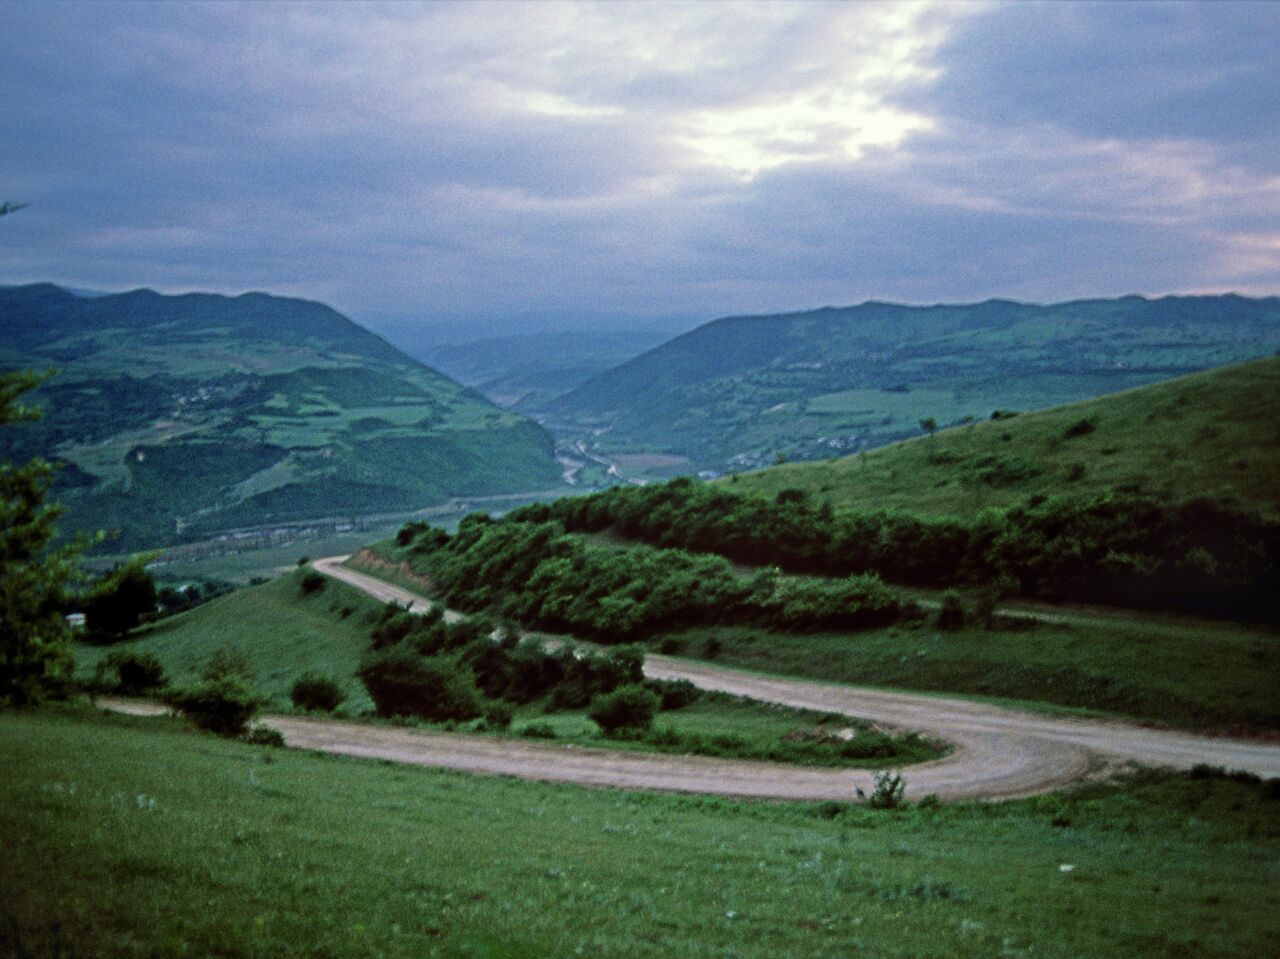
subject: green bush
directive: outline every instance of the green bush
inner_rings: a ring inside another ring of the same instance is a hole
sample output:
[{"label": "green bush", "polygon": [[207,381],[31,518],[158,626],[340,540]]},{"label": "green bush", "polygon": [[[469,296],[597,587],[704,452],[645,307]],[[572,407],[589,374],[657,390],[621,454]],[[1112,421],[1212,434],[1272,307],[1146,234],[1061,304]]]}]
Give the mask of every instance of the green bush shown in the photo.
[{"label": "green bush", "polygon": [[254,670],[249,656],[241,650],[224,643],[214,651],[201,667],[200,675],[203,680],[210,682],[228,678],[235,678],[250,684],[254,677]]},{"label": "green bush", "polygon": [[163,666],[153,654],[147,652],[129,651],[117,651],[108,656],[103,662],[110,670],[114,671],[117,681],[115,688],[122,693],[133,694],[154,690],[163,687],[166,683]]},{"label": "green bush", "polygon": [[520,734],[522,737],[541,739],[557,739],[557,734],[554,728],[550,724],[543,722],[534,722],[526,725],[521,729]]},{"label": "green bush", "polygon": [[473,673],[454,658],[446,655],[424,656],[406,642],[388,649],[371,653],[364,658],[357,674],[374,700],[379,716],[413,716],[431,721],[466,720],[480,716],[482,698]]},{"label": "green bush", "polygon": [[937,618],[937,627],[944,631],[957,631],[964,627],[966,616],[963,601],[959,593],[954,590],[948,590],[943,594]]},{"label": "green bush", "polygon": [[300,582],[300,590],[305,595],[312,595],[323,590],[326,584],[326,577],[318,572],[310,571],[303,576]]},{"label": "green bush", "polygon": [[665,711],[679,710],[690,705],[699,699],[702,694],[701,690],[688,680],[649,680],[644,683],[645,688],[658,695],[660,703],[660,710]]},{"label": "green bush", "polygon": [[906,805],[905,793],[906,783],[904,778],[897,772],[883,771],[875,774],[873,791],[868,796],[860,789],[856,790],[858,797],[864,800],[867,806],[874,809],[896,809]]},{"label": "green bush", "polygon": [[485,726],[490,729],[499,730],[507,729],[511,726],[514,716],[514,711],[510,704],[500,701],[491,701],[485,705],[483,712]]},{"label": "green bush", "polygon": [[346,694],[338,682],[331,678],[315,672],[311,672],[303,675],[294,682],[290,694],[295,707],[309,711],[333,712],[345,700]]},{"label": "green bush", "polygon": [[624,730],[641,731],[651,727],[659,705],[659,697],[640,685],[631,683],[619,687],[612,692],[598,695],[591,702],[588,714],[608,735]]},{"label": "green bush", "polygon": [[241,679],[234,677],[225,677],[189,687],[173,689],[165,697],[166,703],[183,714],[200,728],[222,735],[235,737],[244,735],[251,720],[263,703]]},{"label": "green bush", "polygon": [[263,725],[255,725],[244,734],[243,738],[245,742],[255,745],[260,745],[278,748],[283,748],[285,744],[283,735],[276,729]]}]

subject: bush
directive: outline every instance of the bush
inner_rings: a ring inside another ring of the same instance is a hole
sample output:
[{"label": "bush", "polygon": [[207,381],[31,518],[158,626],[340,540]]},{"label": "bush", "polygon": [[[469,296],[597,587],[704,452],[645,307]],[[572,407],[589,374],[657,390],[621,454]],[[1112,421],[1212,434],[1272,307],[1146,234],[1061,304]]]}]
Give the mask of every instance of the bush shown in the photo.
[{"label": "bush", "polygon": [[326,582],[326,577],[319,573],[314,571],[310,571],[303,576],[300,582],[300,590],[305,595],[312,595],[317,593],[324,589]]},{"label": "bush", "polygon": [[875,774],[873,790],[869,796],[860,789],[856,790],[858,797],[864,801],[868,807],[875,809],[895,809],[906,805],[905,795],[906,781],[899,773],[883,771]]},{"label": "bush", "polygon": [[487,728],[498,730],[508,729],[511,725],[514,717],[514,711],[510,704],[500,701],[493,701],[486,704],[483,711],[484,722]]},{"label": "bush", "polygon": [[472,672],[452,657],[444,655],[424,656],[407,644],[401,644],[389,649],[366,656],[357,673],[376,705],[378,714],[384,716],[412,716],[432,721],[473,719],[481,714],[481,695]]},{"label": "bush", "polygon": [[254,679],[254,672],[250,658],[240,649],[224,644],[214,651],[201,668],[200,677],[207,682],[211,682],[229,678],[236,678],[249,683]]},{"label": "bush", "polygon": [[660,701],[660,711],[670,711],[685,708],[700,698],[701,690],[688,680],[649,680],[644,683],[645,688],[657,695]]},{"label": "bush", "polygon": [[277,730],[266,725],[255,725],[243,737],[244,741],[251,744],[280,748],[285,746],[284,736]]},{"label": "bush", "polygon": [[338,682],[329,677],[313,672],[299,677],[292,686],[290,695],[294,706],[309,711],[333,712],[345,700],[346,694]]},{"label": "bush", "polygon": [[659,698],[641,685],[630,683],[619,687],[612,692],[596,696],[591,702],[588,714],[608,735],[624,730],[644,730],[650,728],[658,710]]},{"label": "bush", "polygon": [[165,697],[166,703],[183,714],[200,728],[222,735],[235,737],[244,735],[251,720],[263,703],[242,680],[235,677],[225,677],[217,680],[205,681],[195,686],[171,690]]},{"label": "bush", "polygon": [[959,631],[964,625],[966,616],[963,602],[959,593],[953,590],[948,590],[943,594],[937,620],[937,627],[944,631]]},{"label": "bush", "polygon": [[118,678],[117,690],[127,693],[135,693],[152,690],[162,687],[166,684],[163,667],[159,660],[151,653],[132,651],[120,651],[110,655],[105,662],[116,674]]},{"label": "bush", "polygon": [[556,739],[557,735],[556,731],[550,724],[543,722],[536,722],[525,725],[520,732],[522,737],[541,739]]}]

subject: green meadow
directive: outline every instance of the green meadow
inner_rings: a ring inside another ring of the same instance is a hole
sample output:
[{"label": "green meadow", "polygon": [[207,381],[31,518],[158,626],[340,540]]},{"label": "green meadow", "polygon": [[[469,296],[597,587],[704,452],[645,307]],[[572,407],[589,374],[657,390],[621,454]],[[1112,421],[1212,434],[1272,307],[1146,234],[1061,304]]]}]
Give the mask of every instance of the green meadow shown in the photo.
[{"label": "green meadow", "polygon": [[802,806],[591,790],[256,747],[193,733],[175,720],[106,716],[66,709],[0,714],[0,834],[6,838],[0,865],[0,947],[12,956],[424,957],[646,956],[657,957],[1141,957],[1270,955],[1280,946],[1280,826],[1274,789],[1225,779],[1143,773],[1122,784],[1093,784],[1041,799],[880,812],[837,804]]}]

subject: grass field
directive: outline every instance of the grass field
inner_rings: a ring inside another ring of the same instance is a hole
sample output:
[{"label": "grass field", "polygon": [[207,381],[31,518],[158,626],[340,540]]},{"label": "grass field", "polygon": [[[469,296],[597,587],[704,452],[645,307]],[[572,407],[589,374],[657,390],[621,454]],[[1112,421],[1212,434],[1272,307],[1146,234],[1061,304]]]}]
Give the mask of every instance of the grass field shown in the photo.
[{"label": "grass field", "polygon": [[1017,802],[881,812],[837,806],[780,805],[588,790],[253,747],[191,733],[175,721],[52,712],[0,714],[0,832],[6,854],[0,858],[0,952],[13,956],[450,957],[618,956],[763,957],[1077,957],[1264,956],[1280,948],[1280,818],[1263,788],[1238,782],[1145,774],[1125,785],[1091,785],[1067,794]]},{"label": "grass field", "polygon": [[920,515],[974,516],[985,507],[1012,505],[1035,495],[1092,495],[1110,489],[1131,488],[1177,501],[1208,494],[1256,509],[1273,518],[1280,516],[1280,359],[1270,358],[1215,370],[1070,405],[952,428],[863,454],[826,462],[785,465],[732,478],[733,490],[772,496],[787,488],[804,489],[839,508],[900,509]]}]

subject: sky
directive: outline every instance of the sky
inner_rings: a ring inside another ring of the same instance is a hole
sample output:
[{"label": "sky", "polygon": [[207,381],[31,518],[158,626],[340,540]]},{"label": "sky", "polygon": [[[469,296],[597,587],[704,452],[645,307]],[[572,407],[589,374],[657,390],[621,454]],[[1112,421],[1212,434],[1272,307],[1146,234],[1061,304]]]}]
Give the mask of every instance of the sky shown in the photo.
[{"label": "sky", "polygon": [[370,324],[462,322],[509,330],[677,323],[882,299],[918,303],[1202,292],[1280,293],[1280,3],[515,3],[343,4],[7,3],[0,10],[0,198],[30,205],[0,221],[0,283],[46,280],[89,289],[261,291],[321,299]]}]

